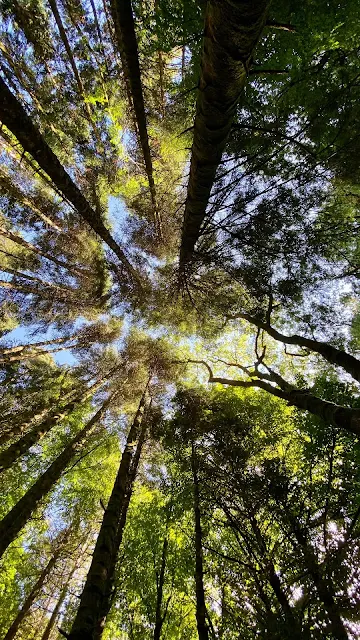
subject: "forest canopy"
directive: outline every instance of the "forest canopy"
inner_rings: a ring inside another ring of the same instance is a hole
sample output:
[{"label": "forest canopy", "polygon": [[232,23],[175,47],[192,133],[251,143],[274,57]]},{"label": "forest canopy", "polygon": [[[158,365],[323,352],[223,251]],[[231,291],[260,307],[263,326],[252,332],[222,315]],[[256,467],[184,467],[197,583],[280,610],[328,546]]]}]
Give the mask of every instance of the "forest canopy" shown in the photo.
[{"label": "forest canopy", "polygon": [[360,234],[360,133],[359,0],[345,2],[257,0],[0,0],[0,491],[0,637],[6,640],[241,640],[354,640],[360,637]]}]

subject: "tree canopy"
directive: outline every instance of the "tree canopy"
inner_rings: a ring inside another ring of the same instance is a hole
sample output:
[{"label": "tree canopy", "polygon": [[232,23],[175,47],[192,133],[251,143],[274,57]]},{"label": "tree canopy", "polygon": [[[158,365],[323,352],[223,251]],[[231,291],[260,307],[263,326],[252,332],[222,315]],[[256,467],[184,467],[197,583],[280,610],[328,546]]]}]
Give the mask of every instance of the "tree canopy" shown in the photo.
[{"label": "tree canopy", "polygon": [[269,640],[354,640],[360,637],[360,353],[360,168],[359,0],[344,3],[249,0],[0,0],[0,492],[0,636],[6,640]]}]

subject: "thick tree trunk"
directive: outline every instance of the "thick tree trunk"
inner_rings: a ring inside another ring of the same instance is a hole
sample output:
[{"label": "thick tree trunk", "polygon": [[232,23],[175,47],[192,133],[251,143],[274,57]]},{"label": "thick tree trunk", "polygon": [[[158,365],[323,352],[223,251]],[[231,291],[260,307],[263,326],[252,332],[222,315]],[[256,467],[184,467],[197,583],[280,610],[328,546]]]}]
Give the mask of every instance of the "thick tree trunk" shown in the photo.
[{"label": "thick tree trunk", "polygon": [[35,425],[31,430],[24,435],[0,454],[0,473],[11,466],[11,465],[49,432],[55,425],[68,415],[79,405],[87,401],[102,385],[104,380],[95,383],[82,394],[71,400],[62,408],[51,413],[45,420],[40,423]]},{"label": "thick tree trunk", "polygon": [[201,519],[199,490],[198,465],[194,444],[192,444],[191,464],[193,479],[193,486],[195,533],[195,577],[196,599],[196,618],[199,640],[209,640],[209,635],[208,626],[206,623],[206,611],[205,596],[203,578],[203,560],[202,537]]},{"label": "thick tree trunk", "polygon": [[245,85],[254,50],[265,24],[269,0],[234,0],[208,0],[206,8],[204,38],[192,150],[190,172],[184,216],[180,253],[180,270],[183,271],[187,262],[191,260],[194,248],[200,234],[200,229],[205,216],[212,187],[231,127],[240,95]]},{"label": "thick tree trunk", "polygon": [[9,545],[19,533],[41,501],[54,486],[65,470],[68,465],[87,439],[97,426],[99,421],[113,399],[114,395],[107,399],[93,417],[67,445],[63,451],[54,461],[50,466],[3,519],[0,523],[0,558]]},{"label": "thick tree trunk", "polygon": [[155,223],[157,227],[157,231],[161,236],[161,223],[157,205],[153,168],[147,129],[146,115],[142,87],[138,53],[138,50],[131,0],[111,0],[110,4],[118,45],[120,50],[122,63],[124,67],[123,72],[128,79],[131,95],[131,99],[135,114],[141,147],[143,154],[146,172],[148,179]]},{"label": "thick tree trunk", "polygon": [[135,456],[135,447],[140,435],[140,431],[146,404],[147,385],[140,402],[135,418],[128,434],[126,445],[122,455],[118,473],[114,485],[103,519],[93,555],[92,561],[81,597],[78,610],[68,640],[92,640],[96,637],[101,637],[102,630],[99,626],[110,608],[112,583],[122,532],[119,531],[124,504],[129,486],[129,482],[133,460]]},{"label": "thick tree trunk", "polygon": [[360,361],[350,354],[327,343],[303,337],[296,334],[288,336],[274,329],[271,325],[245,313],[235,316],[247,320],[248,322],[265,331],[276,340],[286,344],[299,346],[321,355],[330,363],[341,367],[349,373],[355,379],[360,382]]},{"label": "thick tree trunk", "polygon": [[[126,492],[123,503],[118,529],[116,543],[116,547],[119,551],[121,545],[124,531],[126,525],[128,508],[130,503],[136,477],[141,456],[143,446],[146,439],[147,427],[147,422],[145,417],[142,422],[142,426],[139,438],[137,443],[136,450],[130,469]],[[109,572],[108,585],[108,589],[109,597],[105,599],[104,607],[93,634],[93,640],[100,640],[105,627],[106,619],[111,607],[115,593],[113,587],[116,565],[116,560]]]},{"label": "thick tree trunk", "polygon": [[4,640],[13,640],[15,637],[20,626],[26,617],[32,605],[39,594],[48,576],[51,572],[60,554],[60,547],[54,554],[41,573],[33,588],[27,598],[11,626],[5,635]]},{"label": "thick tree trunk", "polygon": [[0,118],[2,122],[16,137],[25,151],[33,157],[63,195],[74,207],[101,239],[112,249],[133,279],[141,288],[141,282],[139,276],[132,266],[122,250],[110,233],[66,171],[37,128],[32,122],[22,106],[0,77]]}]

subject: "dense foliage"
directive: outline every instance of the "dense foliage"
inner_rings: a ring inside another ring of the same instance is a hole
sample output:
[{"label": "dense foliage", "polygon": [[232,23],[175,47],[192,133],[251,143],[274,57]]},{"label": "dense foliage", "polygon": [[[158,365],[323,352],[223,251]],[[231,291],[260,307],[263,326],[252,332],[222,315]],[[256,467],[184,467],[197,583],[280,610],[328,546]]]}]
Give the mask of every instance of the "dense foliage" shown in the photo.
[{"label": "dense foliage", "polygon": [[216,0],[0,0],[0,492],[0,636],[7,640],[101,640],[287,640],[346,640],[360,637],[360,393],[360,325],[359,286],[360,149],[359,2]]}]

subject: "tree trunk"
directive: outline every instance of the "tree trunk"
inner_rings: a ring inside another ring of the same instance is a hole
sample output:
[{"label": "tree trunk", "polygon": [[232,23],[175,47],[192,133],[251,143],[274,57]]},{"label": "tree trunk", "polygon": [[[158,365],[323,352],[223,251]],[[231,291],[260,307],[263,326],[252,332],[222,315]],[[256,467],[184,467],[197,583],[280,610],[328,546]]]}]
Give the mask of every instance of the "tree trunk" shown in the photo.
[{"label": "tree trunk", "polygon": [[45,224],[49,226],[58,232],[62,232],[62,229],[52,220],[41,211],[39,209],[30,197],[26,196],[11,180],[9,176],[3,171],[0,170],[0,186],[4,188],[5,193],[33,211]]},{"label": "tree trunk", "polygon": [[165,575],[166,563],[168,544],[168,538],[166,532],[163,543],[162,554],[162,558],[159,579],[158,577],[157,592],[157,596],[155,618],[155,624],[153,640],[160,640],[161,636],[162,627],[165,619],[166,613],[166,609],[164,614],[162,614],[163,589],[165,581]]},{"label": "tree trunk", "polygon": [[40,502],[54,486],[61,477],[66,468],[73,458],[96,427],[99,421],[113,399],[114,394],[104,402],[102,406],[91,419],[80,431],[66,446],[62,453],[57,457],[49,467],[4,518],[0,523],[0,558],[9,545],[15,538],[29,519]]},{"label": "tree trunk", "polygon": [[194,444],[192,444],[191,464],[193,479],[194,514],[195,526],[195,577],[196,599],[196,618],[199,640],[209,640],[209,636],[208,627],[206,623],[206,609],[204,588],[203,579],[203,561],[202,538],[199,489],[198,468],[198,464]]},{"label": "tree trunk", "polygon": [[185,264],[190,261],[205,215],[212,187],[231,127],[239,98],[245,85],[254,50],[265,24],[269,0],[235,0],[209,0],[206,5],[204,38],[192,150],[190,171],[185,208],[180,251],[180,271],[184,272]]},{"label": "tree trunk", "polygon": [[122,62],[124,67],[123,71],[129,82],[132,104],[134,109],[139,137],[144,159],[146,172],[148,179],[155,224],[158,232],[161,237],[161,222],[158,210],[157,203],[152,161],[147,130],[146,115],[142,87],[137,44],[131,0],[111,0],[110,4],[117,40],[121,55]]},{"label": "tree trunk", "polygon": [[[115,546],[119,550],[122,540],[127,518],[127,513],[130,502],[141,456],[143,446],[146,438],[147,426],[146,419],[143,419],[141,431],[138,441],[135,454],[131,466],[126,492],[123,503],[118,529],[117,537]],[[93,636],[93,640],[100,640],[105,627],[106,619],[111,607],[115,593],[113,587],[114,578],[116,566],[116,562],[112,565],[112,569],[109,573],[108,585],[109,598],[105,599],[104,608],[98,621]]]},{"label": "tree trunk", "polygon": [[247,320],[248,322],[265,331],[276,340],[286,344],[299,346],[321,355],[330,363],[341,367],[349,373],[355,379],[360,382],[360,361],[350,354],[333,346],[328,343],[307,338],[301,336],[296,334],[289,336],[285,335],[274,329],[271,325],[245,313],[241,314],[237,314],[237,317]]},{"label": "tree trunk", "polygon": [[92,115],[89,104],[86,101],[86,97],[84,87],[79,73],[74,59],[68,39],[66,33],[65,29],[62,22],[61,16],[57,7],[56,0],[48,0],[52,11],[63,43],[73,72],[75,77],[78,88],[79,93],[81,98],[82,98],[87,117],[90,123],[92,124]]},{"label": "tree trunk", "polygon": [[50,177],[55,185],[63,195],[74,207],[96,233],[112,250],[117,256],[133,279],[141,287],[141,280],[122,250],[103,223],[99,216],[93,210],[88,202],[59,161],[57,157],[48,145],[40,132],[32,122],[22,106],[8,88],[0,77],[0,118],[2,122],[15,136],[23,147],[24,151],[30,154]]},{"label": "tree trunk", "polygon": [[68,590],[69,585],[74,574],[78,567],[76,562],[75,563],[60,593],[59,597],[53,610],[47,625],[43,634],[40,640],[48,640],[55,625],[57,616],[66,597]]},{"label": "tree trunk", "polygon": [[135,452],[135,445],[139,438],[146,402],[148,383],[143,394],[132,425],[128,434],[126,445],[122,455],[118,472],[108,504],[105,512],[93,555],[92,561],[81,597],[79,607],[71,631],[68,636],[68,640],[91,640],[95,637],[101,637],[102,630],[98,626],[107,614],[111,605],[111,593],[113,577],[122,533],[119,528],[122,518],[123,508],[129,484],[130,475]]},{"label": "tree trunk", "polygon": [[53,411],[45,420],[40,423],[35,425],[32,429],[0,454],[0,473],[8,468],[19,458],[25,453],[41,439],[60,421],[67,416],[79,405],[85,402],[102,386],[104,379],[99,382],[96,382],[87,389],[83,394],[76,397],[66,404],[62,409]]},{"label": "tree trunk", "polygon": [[15,637],[20,626],[27,615],[32,605],[39,594],[40,593],[45,581],[55,565],[62,549],[58,548],[41,573],[33,588],[24,603],[11,626],[5,635],[4,640],[13,640]]}]

